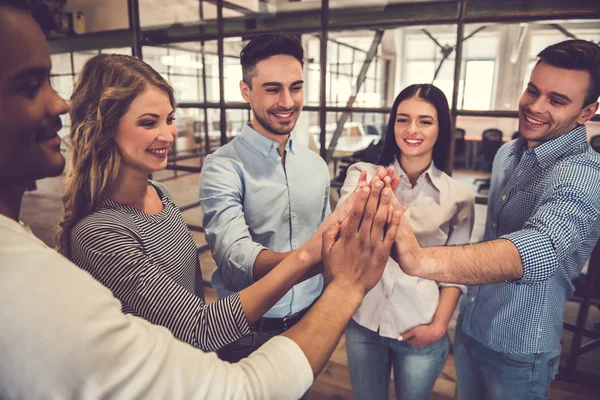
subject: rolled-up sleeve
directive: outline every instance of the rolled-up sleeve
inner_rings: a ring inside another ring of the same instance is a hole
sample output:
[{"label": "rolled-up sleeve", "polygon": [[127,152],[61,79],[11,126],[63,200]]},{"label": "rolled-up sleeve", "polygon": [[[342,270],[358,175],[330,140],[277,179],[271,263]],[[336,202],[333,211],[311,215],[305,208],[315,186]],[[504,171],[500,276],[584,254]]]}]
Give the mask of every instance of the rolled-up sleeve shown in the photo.
[{"label": "rolled-up sleeve", "polygon": [[241,166],[234,160],[208,156],[202,169],[200,181],[200,198],[203,215],[203,223],[207,241],[219,269],[214,273],[219,273],[226,290],[239,291],[253,284],[253,267],[257,256],[265,247],[253,241],[246,223],[243,210],[244,187],[241,177]]},{"label": "rolled-up sleeve", "polygon": [[[475,198],[473,194],[469,192],[466,198],[457,202],[457,210],[450,222],[450,229],[446,244],[447,246],[456,245],[469,244],[474,225],[474,210]],[[441,282],[437,284],[441,287],[458,287],[465,294],[468,288],[464,285],[444,283]]]},{"label": "rolled-up sleeve", "polygon": [[[564,174],[557,173],[553,180],[552,189],[546,193],[535,213],[530,217],[521,230],[501,236],[502,239],[510,240],[518,249],[523,264],[523,277],[513,283],[533,285],[541,283],[553,275],[566,258],[578,251],[588,237],[590,233],[598,229],[600,210],[600,190],[597,185],[584,187],[583,180],[565,179]],[[600,171],[594,171],[599,178],[596,182],[600,182]],[[580,171],[583,174],[590,174],[589,169]],[[568,175],[578,175],[577,171],[570,171]]]}]

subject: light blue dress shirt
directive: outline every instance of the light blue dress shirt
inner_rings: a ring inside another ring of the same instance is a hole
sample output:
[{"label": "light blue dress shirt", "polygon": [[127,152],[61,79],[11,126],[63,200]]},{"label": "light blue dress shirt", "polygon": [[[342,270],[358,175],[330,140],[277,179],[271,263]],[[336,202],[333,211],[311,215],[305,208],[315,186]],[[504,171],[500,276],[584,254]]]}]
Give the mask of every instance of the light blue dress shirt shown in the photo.
[{"label": "light blue dress shirt", "polygon": [[[329,173],[326,163],[315,153],[289,139],[285,146],[285,165],[278,152],[279,143],[265,137],[246,124],[239,136],[207,157],[203,166],[200,179],[200,194],[206,238],[218,267],[210,279],[220,299],[248,287],[253,283],[253,268],[255,260],[260,251],[267,249],[278,252],[285,252],[297,249],[307,241],[330,212],[329,197]],[[280,299],[264,316],[271,318],[279,318],[299,312],[309,306],[321,293],[323,286],[322,276],[318,275],[295,286]]]},{"label": "light blue dress shirt", "polygon": [[464,332],[490,349],[506,353],[529,354],[559,350],[563,327],[563,317],[567,300],[572,296],[574,289],[572,282],[581,272],[584,264],[600,236],[600,155],[593,150],[586,141],[586,127],[582,125],[565,134],[531,149],[526,149],[526,141],[521,138],[505,144],[499,151],[494,161],[484,241],[504,238],[512,241],[519,251],[523,264],[522,280],[470,286],[461,303]]}]

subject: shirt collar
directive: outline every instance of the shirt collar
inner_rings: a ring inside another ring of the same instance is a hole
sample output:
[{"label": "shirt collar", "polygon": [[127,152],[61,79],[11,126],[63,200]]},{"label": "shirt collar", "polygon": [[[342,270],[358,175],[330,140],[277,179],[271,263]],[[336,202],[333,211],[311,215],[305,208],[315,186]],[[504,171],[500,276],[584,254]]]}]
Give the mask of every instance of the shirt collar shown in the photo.
[{"label": "shirt collar", "polygon": [[[267,158],[274,152],[278,154],[279,143],[266,137],[255,130],[248,124],[245,124],[239,136],[242,138],[266,158]],[[291,137],[289,137],[285,145],[285,151],[293,154],[293,141]]]},{"label": "shirt collar", "polygon": [[569,132],[547,142],[541,144],[533,149],[539,164],[543,167],[552,163],[561,156],[575,152],[580,152],[586,144],[586,129],[585,125],[579,125]]},{"label": "shirt collar", "polygon": [[525,139],[521,137],[512,144],[511,153],[518,155],[526,151],[531,151],[535,156],[537,161],[542,168],[553,163],[560,157],[567,154],[581,152],[585,146],[587,138],[586,125],[579,125],[570,131],[556,138],[541,144],[531,149],[527,149],[527,144]]},{"label": "shirt collar", "polygon": [[[427,169],[418,178],[417,182],[425,177],[429,181],[436,190],[440,191],[442,180],[442,171],[436,168],[432,161]],[[400,165],[396,157],[395,156],[393,165],[395,168],[395,176],[403,177],[408,181],[408,177]]]}]

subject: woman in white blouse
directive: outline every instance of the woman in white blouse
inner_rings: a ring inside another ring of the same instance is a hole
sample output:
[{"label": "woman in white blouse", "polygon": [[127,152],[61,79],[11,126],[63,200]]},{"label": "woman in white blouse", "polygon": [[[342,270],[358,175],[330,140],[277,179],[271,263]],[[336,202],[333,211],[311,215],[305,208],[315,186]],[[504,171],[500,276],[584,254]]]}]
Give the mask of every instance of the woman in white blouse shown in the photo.
[{"label": "woman in white blouse", "polygon": [[[391,256],[380,281],[369,293],[349,324],[346,331],[348,361],[353,391],[357,399],[389,399],[390,370],[393,369],[396,395],[398,399],[429,399],[435,382],[444,367],[449,352],[448,325],[464,287],[405,275]],[[451,125],[448,103],[442,91],[431,84],[410,85],[400,93],[394,102],[385,137],[384,147],[379,164],[383,166],[395,166],[395,175],[401,178],[395,198],[407,209],[405,213],[422,247],[469,243],[474,220],[474,196],[469,188],[442,172],[448,160],[451,136]],[[360,162],[350,167],[342,191],[341,204],[354,189],[362,171],[367,171],[368,177],[374,174],[378,165]]]}]

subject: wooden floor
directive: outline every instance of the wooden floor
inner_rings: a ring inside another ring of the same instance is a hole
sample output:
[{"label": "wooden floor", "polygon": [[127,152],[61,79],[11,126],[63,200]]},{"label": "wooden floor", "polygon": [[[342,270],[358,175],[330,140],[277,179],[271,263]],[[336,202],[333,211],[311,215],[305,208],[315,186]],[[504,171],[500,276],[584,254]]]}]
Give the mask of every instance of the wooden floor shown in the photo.
[{"label": "wooden floor", "polygon": [[[48,244],[53,245],[54,229],[57,225],[61,210],[60,200],[62,177],[38,181],[38,190],[25,194],[22,210],[22,220],[31,226],[34,233]],[[343,337],[324,370],[315,381],[312,393],[312,400],[337,399],[353,399],[350,382],[345,351],[345,338]],[[566,400],[600,399],[600,355],[600,348],[582,357],[579,366],[582,371],[596,374],[597,379],[591,380],[582,385],[577,385],[562,381],[553,381],[551,389],[551,399]],[[164,181],[179,207],[197,202],[198,174],[180,174],[180,178]],[[452,354],[434,387],[433,399],[455,399],[456,378]],[[209,251],[205,251],[199,256],[204,276],[207,283],[215,267],[215,263]],[[476,211],[476,225],[473,234],[474,241],[480,240],[483,235],[483,222],[485,214],[485,206],[477,206]],[[202,225],[200,208],[193,208],[182,213],[187,224]],[[565,316],[565,321],[574,322],[578,305],[569,302]],[[592,309],[588,328],[593,329],[594,325],[600,322],[600,311]],[[203,232],[191,232],[198,247],[206,243]],[[216,300],[215,292],[208,286],[206,290],[208,303]],[[168,178],[174,173],[167,171],[156,174],[155,179]],[[571,334],[566,333],[563,337],[563,348],[568,349]],[[450,338],[453,338],[454,326],[452,320],[449,329]],[[560,359],[563,364],[566,357],[566,350]],[[390,391],[393,397],[392,384]]]}]

